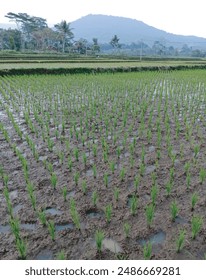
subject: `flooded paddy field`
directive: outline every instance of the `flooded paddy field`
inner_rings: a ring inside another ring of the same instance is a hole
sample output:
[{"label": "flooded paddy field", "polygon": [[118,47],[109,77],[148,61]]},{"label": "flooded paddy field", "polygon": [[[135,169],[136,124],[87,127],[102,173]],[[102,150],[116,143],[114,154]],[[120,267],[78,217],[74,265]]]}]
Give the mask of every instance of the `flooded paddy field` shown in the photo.
[{"label": "flooded paddy field", "polygon": [[206,79],[204,70],[187,70],[185,71],[168,71],[83,75],[57,75],[5,76],[0,78],[0,259],[57,259],[61,255],[68,259],[205,259],[206,255],[206,121]]}]

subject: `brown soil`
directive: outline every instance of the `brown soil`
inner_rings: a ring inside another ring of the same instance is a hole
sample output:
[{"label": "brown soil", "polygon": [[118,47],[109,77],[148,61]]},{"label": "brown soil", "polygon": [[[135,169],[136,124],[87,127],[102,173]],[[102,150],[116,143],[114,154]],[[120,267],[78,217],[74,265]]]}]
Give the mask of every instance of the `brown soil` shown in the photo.
[{"label": "brown soil", "polygon": [[[145,135],[139,135],[139,122],[135,124],[132,131],[128,133],[127,145],[122,148],[120,160],[116,152],[117,145],[108,137],[107,142],[109,146],[109,161],[114,160],[116,164],[114,174],[110,170],[108,162],[104,162],[100,131],[95,131],[95,138],[97,147],[97,157],[93,156],[92,148],[89,150],[89,143],[93,144],[91,138],[87,139],[84,148],[81,141],[76,139],[75,134],[70,140],[70,152],[73,165],[71,173],[68,169],[67,161],[69,156],[65,143],[60,141],[60,137],[53,137],[54,145],[53,151],[49,152],[46,144],[41,137],[37,137],[28,127],[23,117],[13,112],[24,135],[22,140],[16,133],[6,113],[4,106],[0,106],[1,121],[7,129],[11,139],[10,143],[6,142],[3,133],[0,133],[0,162],[4,171],[9,177],[8,187],[15,216],[19,218],[21,226],[21,235],[27,244],[27,259],[55,259],[58,253],[63,250],[67,259],[143,259],[143,245],[150,240],[153,244],[152,253],[152,259],[203,259],[206,252],[206,230],[205,217],[206,195],[206,183],[201,184],[199,177],[200,166],[206,167],[205,160],[206,148],[205,141],[202,142],[196,163],[194,163],[194,153],[190,142],[186,141],[184,127],[181,131],[178,140],[173,135],[171,142],[177,156],[174,166],[175,174],[171,195],[167,198],[165,186],[169,179],[169,171],[172,166],[172,162],[168,155],[166,141],[162,141],[161,156],[158,166],[154,166],[157,158],[156,127],[152,129],[154,134],[149,144]],[[19,255],[15,243],[15,239],[9,227],[9,216],[3,192],[4,186],[2,179],[0,185],[0,259],[18,259]],[[37,203],[37,209],[46,209],[47,220],[54,220],[56,227],[55,241],[52,241],[47,227],[41,225],[36,212],[33,210],[29,199],[21,163],[11,147],[11,143],[15,143],[27,160],[29,165],[29,179],[34,184]],[[158,194],[156,203],[154,220],[151,227],[148,227],[145,214],[145,206],[151,202],[152,173],[154,170],[157,175]],[[142,145],[144,145],[146,154],[145,159],[146,170],[140,181],[139,187],[136,193],[134,187],[134,180],[139,171]],[[193,215],[203,216],[203,227],[194,241],[191,236],[191,220]],[[70,213],[69,201],[72,196],[75,200],[81,223],[81,230],[76,229]],[[46,158],[52,164],[58,179],[57,188],[52,188],[49,171],[44,167],[43,162]],[[95,233],[97,229],[101,229],[105,236],[102,253],[97,253],[95,242]],[[180,253],[176,253],[176,240],[179,233],[183,228],[186,232],[185,246]],[[30,148],[25,140],[25,135],[29,136],[35,142],[40,158],[36,161]],[[191,186],[187,188],[184,166],[189,160],[192,164],[191,173]],[[138,197],[138,207],[135,216],[130,213],[129,199],[133,195]],[[134,155],[134,167],[130,167],[130,154],[129,145],[135,137],[137,143]],[[175,199],[179,208],[179,214],[174,222],[171,218],[170,205]],[[107,204],[112,204],[112,212],[111,223],[106,221],[104,211]],[[195,191],[199,198],[195,209],[191,212],[191,196]],[[131,225],[129,237],[125,237],[123,226],[126,221]],[[95,189],[99,195],[96,207],[92,204],[92,193]],[[118,187],[120,191],[119,199],[116,203],[114,197],[114,187]],[[84,179],[88,185],[87,194],[83,194],[81,185]],[[62,165],[56,151],[60,149],[64,152],[64,159]],[[79,162],[76,161],[73,153],[75,145],[79,150]],[[77,187],[74,181],[74,175],[78,170],[80,177]],[[109,174],[109,184],[107,188],[104,183],[104,173]],[[119,174],[123,166],[126,172],[125,179],[121,180]],[[93,178],[92,164],[97,166],[97,177]],[[67,200],[64,201],[62,190],[65,185],[67,189]],[[62,134],[66,140],[69,136],[69,125]],[[87,163],[85,168],[82,158],[83,152],[87,153]],[[193,129],[193,138],[195,142],[199,141],[197,134]],[[181,157],[180,144],[184,144],[184,151]],[[171,118],[171,132],[175,125]],[[33,122],[37,128],[41,129],[32,117]],[[166,140],[166,135],[162,134],[163,139]],[[200,127],[204,132],[206,128]]]}]

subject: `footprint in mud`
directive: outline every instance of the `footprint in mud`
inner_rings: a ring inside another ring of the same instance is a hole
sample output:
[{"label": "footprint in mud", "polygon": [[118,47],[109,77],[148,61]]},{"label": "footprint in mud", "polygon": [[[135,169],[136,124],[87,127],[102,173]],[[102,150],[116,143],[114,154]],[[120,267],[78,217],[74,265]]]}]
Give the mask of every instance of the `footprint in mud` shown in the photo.
[{"label": "footprint in mud", "polygon": [[46,214],[55,215],[61,215],[62,213],[63,212],[59,210],[54,208],[46,208],[45,212]]},{"label": "footprint in mud", "polygon": [[94,209],[90,209],[86,211],[86,215],[90,218],[95,219],[96,218],[100,218],[104,216],[104,213],[101,211]]},{"label": "footprint in mud", "polygon": [[117,241],[116,241],[111,238],[105,238],[102,243],[104,248],[107,249],[116,254],[121,253],[123,253],[123,249],[122,248]]},{"label": "footprint in mud", "polygon": [[152,246],[152,249],[153,253],[157,253],[162,249],[164,242],[166,238],[166,233],[161,230],[160,231],[156,233],[151,235],[149,238],[145,239],[140,239],[136,242],[140,245],[143,246],[149,242],[151,242]]}]

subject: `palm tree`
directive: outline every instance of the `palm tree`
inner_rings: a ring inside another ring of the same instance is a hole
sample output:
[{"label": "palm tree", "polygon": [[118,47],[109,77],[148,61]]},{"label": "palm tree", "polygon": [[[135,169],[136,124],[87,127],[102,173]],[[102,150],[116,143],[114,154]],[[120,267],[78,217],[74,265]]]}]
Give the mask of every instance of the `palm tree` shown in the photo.
[{"label": "palm tree", "polygon": [[64,21],[61,21],[61,23],[59,23],[54,26],[59,34],[62,41],[62,51],[64,54],[65,50],[65,45],[67,41],[71,40],[74,36],[73,31],[72,33],[72,28],[70,28],[70,23],[67,23],[66,20],[62,20]]}]

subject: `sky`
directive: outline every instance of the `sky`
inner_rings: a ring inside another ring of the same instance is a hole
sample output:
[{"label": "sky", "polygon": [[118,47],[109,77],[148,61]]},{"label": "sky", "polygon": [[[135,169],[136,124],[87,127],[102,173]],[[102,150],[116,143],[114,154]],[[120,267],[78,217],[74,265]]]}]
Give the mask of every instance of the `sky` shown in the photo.
[{"label": "sky", "polygon": [[71,22],[81,17],[91,14],[100,14],[126,17],[142,21],[145,23],[157,28],[171,33],[185,35],[194,35],[206,38],[206,29],[205,0],[197,0],[193,1],[189,0],[111,0],[59,0],[55,1],[49,0],[2,0],[0,11],[0,23],[8,23],[9,21],[5,16],[8,12],[19,13],[26,13],[32,16],[41,17],[47,19],[47,24],[52,25],[61,22],[61,20],[66,20],[67,22]]}]

